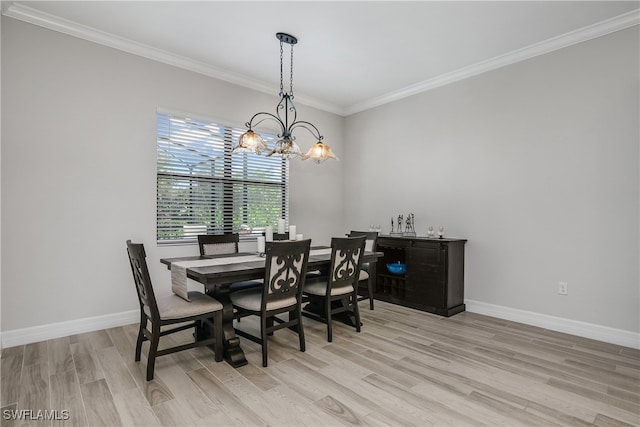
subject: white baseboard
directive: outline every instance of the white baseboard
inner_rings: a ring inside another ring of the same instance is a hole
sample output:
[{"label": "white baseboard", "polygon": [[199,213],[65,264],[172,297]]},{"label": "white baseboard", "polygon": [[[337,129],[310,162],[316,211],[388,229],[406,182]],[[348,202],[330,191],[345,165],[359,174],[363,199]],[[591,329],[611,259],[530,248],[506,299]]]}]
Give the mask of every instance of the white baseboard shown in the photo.
[{"label": "white baseboard", "polygon": [[629,331],[563,318],[502,306],[471,300],[465,300],[466,310],[471,312],[517,322],[578,336],[632,348],[636,349],[640,349],[640,333]]},{"label": "white baseboard", "polygon": [[1,347],[5,349],[10,347],[44,341],[52,339],[82,333],[131,324],[139,322],[140,318],[140,310],[131,310],[131,311],[74,320],[33,327],[7,331],[2,332],[0,337],[1,341]]},{"label": "white baseboard", "polygon": [[[640,334],[633,332],[533,312],[471,300],[465,300],[467,311],[535,326],[632,348],[640,349]],[[131,324],[139,321],[139,309],[130,311],[27,328],[2,332],[0,336],[0,348],[7,348],[82,333]]]}]

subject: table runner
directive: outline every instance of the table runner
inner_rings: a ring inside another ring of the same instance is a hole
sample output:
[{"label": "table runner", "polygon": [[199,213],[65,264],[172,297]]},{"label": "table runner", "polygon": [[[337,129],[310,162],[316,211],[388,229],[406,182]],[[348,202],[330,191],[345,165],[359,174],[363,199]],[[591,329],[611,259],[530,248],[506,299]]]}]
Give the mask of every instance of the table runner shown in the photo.
[{"label": "table runner", "polygon": [[[263,261],[266,259],[257,255],[241,255],[237,256],[201,259],[196,260],[175,262],[171,264],[171,272],[172,290],[174,293],[187,301],[190,301],[188,294],[188,280],[186,271],[188,268],[209,266],[218,265],[233,264],[247,262]],[[331,248],[325,248],[321,249],[312,249],[309,256],[316,255],[323,255],[331,253]]]}]

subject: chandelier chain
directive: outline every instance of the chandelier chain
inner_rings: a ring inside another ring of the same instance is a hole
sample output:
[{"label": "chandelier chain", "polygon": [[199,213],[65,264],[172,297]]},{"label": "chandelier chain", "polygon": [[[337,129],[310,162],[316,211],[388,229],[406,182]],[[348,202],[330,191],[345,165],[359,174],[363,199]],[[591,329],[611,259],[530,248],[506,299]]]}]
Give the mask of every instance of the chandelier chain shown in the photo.
[{"label": "chandelier chain", "polygon": [[291,50],[290,55],[291,59],[290,68],[290,94],[293,98],[293,48],[294,50],[293,43],[290,48]]},{"label": "chandelier chain", "polygon": [[284,93],[283,84],[283,43],[284,42],[280,41],[280,93],[282,94]]}]

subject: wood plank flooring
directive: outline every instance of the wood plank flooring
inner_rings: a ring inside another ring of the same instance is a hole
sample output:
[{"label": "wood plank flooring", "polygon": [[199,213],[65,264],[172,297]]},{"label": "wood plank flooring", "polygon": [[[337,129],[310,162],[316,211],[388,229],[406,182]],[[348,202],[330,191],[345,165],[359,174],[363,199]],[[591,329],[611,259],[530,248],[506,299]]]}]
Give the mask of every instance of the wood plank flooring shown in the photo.
[{"label": "wood plank flooring", "polygon": [[[250,364],[235,370],[224,362],[216,363],[209,348],[200,348],[158,358],[154,381],[145,381],[146,357],[139,363],[133,362],[137,324],[4,349],[1,359],[1,426],[343,426],[360,425],[383,426],[640,426],[640,351],[466,312],[446,318],[378,301],[374,312],[361,305],[363,328],[359,334],[352,328],[334,321],[334,343],[327,343],[325,325],[304,318],[307,352],[298,352],[297,336],[288,330],[277,331],[269,341],[269,367],[262,368],[260,347],[246,339],[241,341]],[[163,338],[167,344],[189,340],[189,330],[181,336]],[[244,318],[240,325],[246,329],[258,329],[255,319]],[[29,416],[11,420],[12,410]]]}]

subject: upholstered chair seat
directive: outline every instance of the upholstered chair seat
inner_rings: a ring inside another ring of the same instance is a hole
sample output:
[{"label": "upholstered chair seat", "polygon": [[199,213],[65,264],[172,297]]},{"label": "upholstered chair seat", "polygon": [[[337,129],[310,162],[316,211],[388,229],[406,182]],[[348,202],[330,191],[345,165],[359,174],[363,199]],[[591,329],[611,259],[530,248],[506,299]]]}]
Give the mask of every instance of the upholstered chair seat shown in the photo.
[{"label": "upholstered chair seat", "polygon": [[[307,276],[306,284],[304,290],[305,294],[319,296],[326,296],[327,290],[327,277],[316,277],[312,278]],[[332,296],[343,295],[347,295],[353,292],[353,285],[344,285],[346,286],[336,287],[332,288],[331,293]]]},{"label": "upholstered chair seat", "polygon": [[[262,300],[262,289],[250,289],[252,290],[247,290],[230,294],[230,298],[233,305],[241,309],[253,311],[260,311]],[[272,311],[287,307],[294,306],[297,302],[294,294],[292,297],[285,299],[269,302],[266,305],[266,311]]]},{"label": "upholstered chair seat", "polygon": [[[213,298],[200,292],[194,291],[189,291],[188,296],[190,302],[174,294],[170,294],[156,298],[160,320],[172,320],[180,318],[188,317],[200,314],[204,312],[216,312],[222,310],[222,304]],[[144,306],[145,314],[150,317],[151,313],[148,306]]]}]

